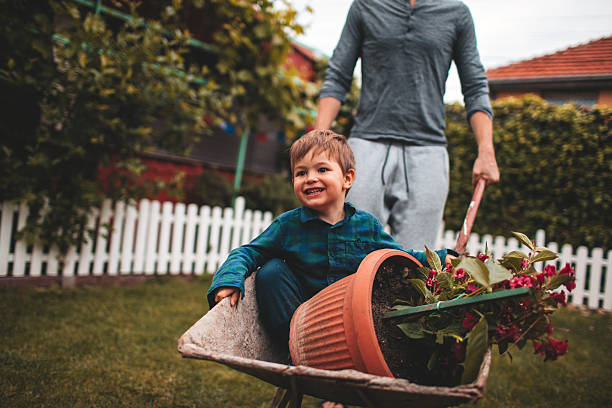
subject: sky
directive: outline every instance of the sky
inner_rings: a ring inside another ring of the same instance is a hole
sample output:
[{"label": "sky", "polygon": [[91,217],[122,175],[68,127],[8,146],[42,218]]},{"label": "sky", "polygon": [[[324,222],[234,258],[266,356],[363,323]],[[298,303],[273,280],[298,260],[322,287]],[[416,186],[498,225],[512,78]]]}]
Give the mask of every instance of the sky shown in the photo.
[{"label": "sky", "polygon": [[[493,68],[519,61],[551,53],[596,39],[612,35],[612,0],[514,0],[510,1],[494,0],[462,0],[470,9],[474,20],[479,51],[485,69]],[[353,0],[289,0],[290,4],[298,11],[298,21],[306,26],[306,33],[294,39],[319,51],[330,57],[338,40],[350,5]],[[456,69],[453,65],[450,72],[445,97],[446,102],[463,101]],[[314,10],[311,14],[304,10],[307,4]],[[359,76],[360,67],[358,63],[355,73]]]}]

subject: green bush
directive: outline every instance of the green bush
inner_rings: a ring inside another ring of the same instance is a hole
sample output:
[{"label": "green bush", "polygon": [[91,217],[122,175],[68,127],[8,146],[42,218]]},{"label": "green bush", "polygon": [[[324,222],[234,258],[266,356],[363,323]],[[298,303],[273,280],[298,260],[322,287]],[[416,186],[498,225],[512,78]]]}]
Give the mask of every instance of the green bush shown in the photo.
[{"label": "green bush", "polygon": [[266,177],[258,182],[254,182],[246,183],[240,193],[245,199],[246,208],[255,209],[272,212],[276,215],[300,206],[301,205],[295,196],[292,185],[288,177],[280,174],[274,174]]},{"label": "green bush", "polygon": [[204,205],[211,206],[227,207],[231,206],[233,190],[233,186],[231,182],[217,171],[205,171],[197,177],[193,186],[186,193],[186,201],[189,203],[194,203],[200,206]]},{"label": "green bush", "polygon": [[[609,228],[612,223],[612,109],[605,107],[586,108],[571,104],[560,106],[549,104],[537,97],[527,96],[520,99],[513,98],[494,102],[494,136],[497,159],[501,175],[500,183],[486,188],[473,231],[497,235],[507,235],[511,230],[522,231],[533,237],[537,229],[545,229],[549,241],[594,247],[611,248],[612,240]],[[446,228],[456,230],[461,226],[472,194],[471,171],[477,150],[474,137],[466,121],[463,105],[456,104],[447,106],[447,135],[451,166],[451,185],[445,213]]]},{"label": "green bush", "polygon": [[[280,9],[270,0],[229,2],[222,0],[186,2],[165,0],[104,2],[106,7],[117,8],[131,18],[123,20],[116,13],[96,12],[95,2],[69,1],[0,0],[0,103],[0,199],[24,203],[29,206],[29,217],[19,236],[28,244],[56,245],[62,254],[89,237],[83,231],[89,213],[105,198],[117,200],[138,199],[149,195],[158,184],[147,186],[140,182],[145,167],[140,159],[142,154],[158,148],[183,155],[221,122],[233,123],[237,130],[251,128],[263,111],[286,132],[305,127],[314,106],[314,89],[296,81],[297,69],[285,68],[286,54],[290,49],[291,35],[303,33],[295,11],[288,3]],[[194,48],[195,38],[209,44],[205,49]],[[116,169],[110,176],[102,177],[101,169]]]}]

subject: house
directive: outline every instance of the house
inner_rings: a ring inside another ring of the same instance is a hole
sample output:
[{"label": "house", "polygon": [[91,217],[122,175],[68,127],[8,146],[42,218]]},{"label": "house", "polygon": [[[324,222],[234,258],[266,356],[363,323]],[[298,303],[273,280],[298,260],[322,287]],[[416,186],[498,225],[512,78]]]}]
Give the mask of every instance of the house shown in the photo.
[{"label": "house", "polygon": [[612,106],[612,36],[610,36],[572,47],[550,54],[518,62],[486,71],[489,82],[491,98],[498,99],[510,96],[518,96],[529,93],[538,95],[551,103],[562,104],[571,102],[587,106],[592,106],[596,104]]}]

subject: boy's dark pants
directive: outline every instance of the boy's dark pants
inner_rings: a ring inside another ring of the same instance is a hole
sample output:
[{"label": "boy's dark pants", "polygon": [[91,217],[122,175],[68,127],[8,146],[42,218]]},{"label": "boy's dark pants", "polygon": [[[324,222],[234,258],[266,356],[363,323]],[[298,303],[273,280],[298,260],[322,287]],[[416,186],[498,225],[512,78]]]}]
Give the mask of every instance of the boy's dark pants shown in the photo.
[{"label": "boy's dark pants", "polygon": [[278,259],[272,259],[265,264],[257,271],[255,279],[256,289],[256,296],[261,319],[265,327],[277,342],[284,347],[288,349],[289,331],[289,327],[292,316],[298,306],[309,298],[304,293],[302,285],[296,276],[282,260]]}]

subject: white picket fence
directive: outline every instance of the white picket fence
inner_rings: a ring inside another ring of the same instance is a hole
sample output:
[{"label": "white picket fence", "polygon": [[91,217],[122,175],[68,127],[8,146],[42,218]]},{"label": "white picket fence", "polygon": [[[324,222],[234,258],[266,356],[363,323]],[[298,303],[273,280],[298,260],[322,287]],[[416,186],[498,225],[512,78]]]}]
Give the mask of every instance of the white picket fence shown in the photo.
[{"label": "white picket fence", "polygon": [[[28,207],[5,202],[0,204],[0,279],[7,277],[133,275],[169,275],[214,273],[227,256],[230,250],[248,242],[263,231],[272,221],[272,213],[245,209],[244,198],[238,197],[234,208],[202,207],[177,203],[142,200],[137,207],[119,202],[105,201],[101,209],[91,214],[87,227],[96,230],[95,238],[89,240],[79,248],[72,248],[60,263],[56,248],[47,249],[39,245],[28,247],[22,242],[15,240],[15,234],[26,222]],[[560,268],[568,262],[576,269],[576,287],[569,298],[573,304],[608,310],[612,310],[612,251],[605,252],[600,248],[588,249],[582,246],[574,250],[571,245],[560,246],[553,242],[545,243],[545,232],[541,230],[536,233],[536,245],[546,247],[560,254],[558,260],[550,262]],[[524,249],[516,239],[497,236],[471,234],[466,248],[471,255],[483,252],[486,244],[496,259],[513,250]],[[455,247],[457,233],[452,231],[440,231],[437,247]],[[112,225],[111,231],[99,227],[106,224]]]},{"label": "white picket fence", "polygon": [[[165,275],[214,273],[227,256],[230,250],[248,242],[263,231],[272,221],[272,213],[245,209],[244,199],[240,196],[236,201],[235,209],[203,206],[143,200],[136,207],[120,202],[105,201],[101,209],[91,214],[87,227],[96,230],[95,239],[89,240],[79,248],[71,248],[60,264],[56,247],[48,250],[39,245],[28,248],[23,242],[14,240],[15,233],[24,225],[29,208],[4,202],[0,208],[0,277],[51,276],[126,275],[130,274]],[[100,227],[106,224],[112,225],[111,231]]]}]

